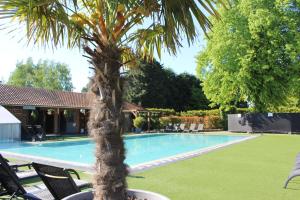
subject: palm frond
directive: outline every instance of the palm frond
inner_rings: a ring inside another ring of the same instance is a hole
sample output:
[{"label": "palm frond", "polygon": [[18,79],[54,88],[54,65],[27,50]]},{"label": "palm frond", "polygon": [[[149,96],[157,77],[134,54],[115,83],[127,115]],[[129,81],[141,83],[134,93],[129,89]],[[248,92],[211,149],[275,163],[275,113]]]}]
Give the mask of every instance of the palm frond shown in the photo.
[{"label": "palm frond", "polygon": [[9,18],[13,21],[18,21],[21,25],[20,27],[23,28],[22,25],[26,26],[26,35],[29,40],[35,43],[48,44],[55,46],[62,44],[66,41],[69,47],[80,44],[80,38],[84,33],[84,29],[70,17],[70,11],[66,8],[76,8],[77,4],[76,0],[69,1],[59,0],[0,0],[0,18]]}]

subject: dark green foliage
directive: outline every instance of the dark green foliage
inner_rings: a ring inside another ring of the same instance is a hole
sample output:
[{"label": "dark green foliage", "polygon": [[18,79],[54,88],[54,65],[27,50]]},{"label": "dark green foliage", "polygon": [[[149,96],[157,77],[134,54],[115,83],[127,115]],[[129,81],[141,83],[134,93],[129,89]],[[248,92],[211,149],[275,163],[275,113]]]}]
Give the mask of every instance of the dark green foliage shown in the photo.
[{"label": "dark green foliage", "polygon": [[209,102],[206,98],[202,90],[201,83],[195,76],[185,73],[177,75],[170,69],[166,69],[158,62],[154,61],[153,63],[144,63],[140,65],[139,69],[129,71],[126,76],[127,82],[125,97],[126,100],[137,104],[142,103],[140,104],[144,107],[169,108],[174,109],[177,111],[181,111],[191,109],[208,109]]},{"label": "dark green foliage", "polygon": [[30,57],[26,62],[21,62],[17,63],[16,69],[11,75],[8,81],[9,85],[19,86],[32,87],[49,89],[53,90],[57,90],[72,91],[73,87],[70,71],[67,65],[59,63],[56,63],[52,61],[40,61],[35,65]]}]

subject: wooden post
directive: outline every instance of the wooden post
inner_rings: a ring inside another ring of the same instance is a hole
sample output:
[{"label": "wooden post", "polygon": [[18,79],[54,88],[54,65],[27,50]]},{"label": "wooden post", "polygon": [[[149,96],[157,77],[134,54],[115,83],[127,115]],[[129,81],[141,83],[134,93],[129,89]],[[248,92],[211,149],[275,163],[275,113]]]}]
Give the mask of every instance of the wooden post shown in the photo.
[{"label": "wooden post", "polygon": [[78,109],[74,110],[75,118],[76,129],[76,133],[78,133],[79,135],[80,131],[80,111],[81,110]]},{"label": "wooden post", "polygon": [[59,109],[55,109],[54,112],[54,133],[57,133],[55,134],[59,133]]},{"label": "wooden post", "polygon": [[147,114],[148,128],[148,132],[150,132],[151,124],[151,112],[148,112]]}]

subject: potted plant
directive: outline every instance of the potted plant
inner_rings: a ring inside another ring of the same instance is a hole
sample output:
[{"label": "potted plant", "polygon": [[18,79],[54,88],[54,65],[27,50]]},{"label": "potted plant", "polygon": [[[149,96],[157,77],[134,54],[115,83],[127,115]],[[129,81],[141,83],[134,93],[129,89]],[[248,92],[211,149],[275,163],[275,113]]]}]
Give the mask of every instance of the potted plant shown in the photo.
[{"label": "potted plant", "polygon": [[136,127],[136,132],[140,133],[142,130],[142,129],[146,122],[146,119],[144,117],[138,116],[140,117],[136,117],[133,122],[135,129]]},{"label": "potted plant", "polygon": [[[143,190],[129,189],[127,191],[127,199],[130,200],[145,200],[143,199],[152,200],[168,200],[170,199],[162,195],[156,193]],[[94,196],[92,191],[87,191],[89,192],[82,192],[74,194],[64,198],[63,200],[92,200]]]}]

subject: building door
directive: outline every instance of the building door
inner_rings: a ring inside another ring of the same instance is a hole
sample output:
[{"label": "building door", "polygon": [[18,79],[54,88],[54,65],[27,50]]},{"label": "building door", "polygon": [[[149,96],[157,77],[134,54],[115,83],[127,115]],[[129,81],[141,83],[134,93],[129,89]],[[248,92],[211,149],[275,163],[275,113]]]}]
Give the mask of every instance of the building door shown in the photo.
[{"label": "building door", "polygon": [[65,133],[66,131],[66,127],[67,121],[64,113],[64,109],[63,111],[60,111],[60,118],[59,116],[60,122],[60,131],[61,133]]},{"label": "building door", "polygon": [[48,133],[54,133],[54,113],[49,111],[47,111],[46,114],[45,118],[46,116],[46,118],[44,126],[45,128],[45,132]]}]

